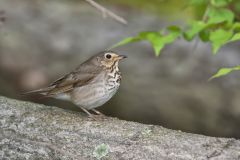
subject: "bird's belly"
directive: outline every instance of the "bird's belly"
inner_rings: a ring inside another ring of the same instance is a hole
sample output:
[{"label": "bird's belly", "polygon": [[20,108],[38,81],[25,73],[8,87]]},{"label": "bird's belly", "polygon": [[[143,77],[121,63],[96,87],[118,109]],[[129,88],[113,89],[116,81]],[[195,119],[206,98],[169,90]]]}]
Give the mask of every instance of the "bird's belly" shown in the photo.
[{"label": "bird's belly", "polygon": [[98,107],[102,105],[112,98],[112,97],[116,92],[118,90],[119,86],[117,84],[116,86],[111,88],[111,91],[109,88],[108,89],[104,83],[93,83],[95,84],[91,84],[84,86],[79,87],[73,90],[71,97],[73,102],[77,105],[78,105],[86,109],[92,109]]}]

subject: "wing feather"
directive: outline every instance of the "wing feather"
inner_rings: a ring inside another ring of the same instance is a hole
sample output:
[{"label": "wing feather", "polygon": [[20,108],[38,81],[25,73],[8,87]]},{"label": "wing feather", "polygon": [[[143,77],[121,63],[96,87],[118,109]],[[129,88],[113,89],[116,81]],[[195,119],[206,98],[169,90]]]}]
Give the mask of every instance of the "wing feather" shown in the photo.
[{"label": "wing feather", "polygon": [[86,85],[92,81],[97,75],[101,73],[102,69],[102,67],[98,65],[97,65],[92,62],[88,60],[80,65],[73,71],[61,77],[49,85],[48,87],[33,91],[27,92],[27,94],[32,94],[37,93],[42,94],[46,96],[52,96],[63,93],[69,92],[74,89],[75,86],[80,87]]},{"label": "wing feather", "polygon": [[94,65],[85,64],[83,63],[74,71],[58,79],[48,86],[49,87],[54,87],[49,91],[48,91],[47,95],[54,95],[66,92],[68,92],[74,89],[75,86],[80,87],[86,85],[92,81],[102,70],[102,68]]}]

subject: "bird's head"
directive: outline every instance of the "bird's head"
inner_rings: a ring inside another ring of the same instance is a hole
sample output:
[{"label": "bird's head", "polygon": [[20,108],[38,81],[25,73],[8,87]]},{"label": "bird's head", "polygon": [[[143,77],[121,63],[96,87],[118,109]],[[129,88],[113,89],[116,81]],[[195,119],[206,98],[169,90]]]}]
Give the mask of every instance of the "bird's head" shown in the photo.
[{"label": "bird's head", "polygon": [[128,57],[124,55],[120,55],[115,52],[111,51],[105,51],[100,53],[99,53],[96,58],[97,58],[98,62],[103,66],[107,68],[112,68],[114,66],[118,66],[118,62],[123,59]]}]

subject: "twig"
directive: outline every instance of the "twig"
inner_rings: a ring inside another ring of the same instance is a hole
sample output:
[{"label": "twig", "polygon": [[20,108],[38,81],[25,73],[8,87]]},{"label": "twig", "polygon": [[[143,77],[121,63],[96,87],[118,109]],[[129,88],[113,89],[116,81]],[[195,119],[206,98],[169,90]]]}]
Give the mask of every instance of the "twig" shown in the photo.
[{"label": "twig", "polygon": [[121,23],[126,24],[127,24],[127,21],[123,18],[117,15],[104,7],[97,3],[93,0],[85,0],[86,2],[90,4],[90,5],[94,7],[98,10],[101,11],[104,18],[108,16],[112,18]]}]

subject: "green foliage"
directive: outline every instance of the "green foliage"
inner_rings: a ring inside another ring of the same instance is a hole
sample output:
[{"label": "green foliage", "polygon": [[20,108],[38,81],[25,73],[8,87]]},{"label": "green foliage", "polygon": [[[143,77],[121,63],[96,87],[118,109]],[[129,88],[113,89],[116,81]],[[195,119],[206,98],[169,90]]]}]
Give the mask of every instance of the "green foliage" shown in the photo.
[{"label": "green foliage", "polygon": [[[194,20],[186,25],[183,30],[180,26],[171,26],[165,29],[158,31],[144,32],[140,32],[137,36],[127,38],[113,46],[115,47],[123,45],[134,42],[143,41],[148,41],[153,47],[156,56],[159,56],[162,50],[167,44],[171,44],[178,38],[182,38],[187,41],[191,41],[195,38],[199,37],[200,40],[204,42],[209,42],[212,46],[212,50],[213,54],[217,54],[220,48],[226,44],[235,41],[240,40],[240,23],[237,18],[238,18],[236,12],[240,13],[240,9],[238,10],[230,6],[235,6],[235,4],[240,6],[239,0],[189,0],[189,5],[187,6],[193,7],[197,7],[206,5],[205,12],[201,20]],[[226,74],[232,72],[226,72]]]},{"label": "green foliage", "polygon": [[227,68],[221,68],[217,73],[212,76],[209,80],[213,80],[212,79],[227,75],[228,74],[234,71],[240,70],[240,66],[235,66],[237,67]]},{"label": "green foliage", "polygon": [[146,40],[150,42],[150,43],[153,47],[156,55],[158,56],[160,53],[160,52],[164,47],[166,45],[173,42],[174,41],[180,36],[181,32],[180,28],[176,26],[171,26],[164,30],[158,32],[150,31],[144,32],[140,32],[137,36],[133,37],[129,37],[116,44],[112,47],[110,48],[114,48],[119,46],[124,45],[128,43],[136,42]]},{"label": "green foliage", "polygon": [[209,38],[212,43],[213,52],[215,55],[220,48],[222,46],[228,42],[231,38],[233,34],[232,31],[227,31],[222,29],[218,29],[218,30],[213,31],[210,33],[210,37]]},{"label": "green foliage", "polygon": [[211,4],[216,7],[225,7],[231,2],[233,1],[231,0],[211,0]]},{"label": "green foliage", "polygon": [[184,32],[183,33],[185,40],[191,41],[197,34],[204,30],[205,27],[206,29],[207,25],[207,24],[201,21],[194,21],[194,23],[193,21],[189,27],[189,29]]},{"label": "green foliage", "polygon": [[234,18],[234,14],[231,10],[224,8],[220,8],[210,7],[208,15],[208,19],[209,18],[207,23],[211,24],[215,25],[213,24],[218,24],[222,22],[226,22],[231,25],[233,22]]},{"label": "green foliage", "polygon": [[195,6],[203,5],[207,4],[207,1],[205,0],[190,0],[189,4]]}]

